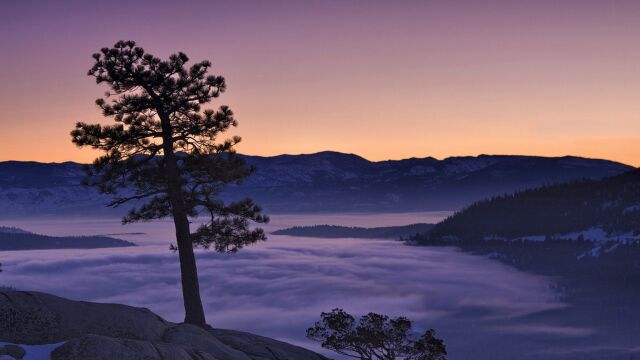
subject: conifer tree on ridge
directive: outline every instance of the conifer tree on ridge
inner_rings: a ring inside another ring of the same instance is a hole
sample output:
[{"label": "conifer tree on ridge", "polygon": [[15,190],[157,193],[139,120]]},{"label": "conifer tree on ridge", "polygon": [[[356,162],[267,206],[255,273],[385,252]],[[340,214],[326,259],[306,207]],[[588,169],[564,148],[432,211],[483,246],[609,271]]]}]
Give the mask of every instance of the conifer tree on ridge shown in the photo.
[{"label": "conifer tree on ridge", "polygon": [[[99,84],[108,84],[109,90],[104,97],[95,101],[105,115],[116,122],[112,125],[90,124],[79,122],[71,133],[73,143],[81,147],[86,146],[105,152],[88,168],[87,184],[96,186],[100,192],[113,195],[113,201],[108,205],[116,207],[133,201],[137,205],[123,219],[123,223],[172,217],[175,225],[177,249],[179,255],[185,314],[185,322],[204,327],[206,323],[200,294],[196,263],[193,247],[212,248],[220,252],[234,252],[247,245],[267,239],[262,229],[249,227],[251,222],[266,223],[270,219],[249,199],[226,204],[217,197],[226,185],[239,182],[254,170],[235,154],[234,147],[240,140],[238,136],[218,142],[217,137],[238,123],[228,106],[220,106],[218,110],[202,109],[202,105],[219,96],[227,88],[222,76],[208,75],[212,64],[208,61],[198,62],[186,68],[189,58],[182,52],[172,55],[166,61],[146,52],[133,41],[119,41],[111,48],[104,48],[92,56],[95,62],[88,73]],[[191,233],[189,219],[204,214],[208,219]]]}]

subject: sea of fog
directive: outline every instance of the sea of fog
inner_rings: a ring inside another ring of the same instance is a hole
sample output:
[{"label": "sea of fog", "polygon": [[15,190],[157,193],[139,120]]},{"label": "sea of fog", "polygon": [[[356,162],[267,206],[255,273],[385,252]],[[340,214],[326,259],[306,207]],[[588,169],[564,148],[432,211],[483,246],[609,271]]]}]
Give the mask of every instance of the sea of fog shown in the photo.
[{"label": "sea of fog", "polygon": [[[208,321],[215,327],[239,329],[265,335],[320,351],[333,358],[340,358],[305,339],[305,329],[313,324],[322,312],[338,307],[354,314],[362,314],[372,311],[396,316],[404,315],[415,321],[418,329],[433,328],[445,339],[452,360],[549,359],[609,359],[602,354],[623,354],[629,350],[598,342],[598,327],[572,323],[568,304],[562,301],[551,279],[518,271],[488,258],[466,254],[454,248],[409,246],[396,241],[369,239],[319,239],[270,235],[268,241],[244,249],[234,255],[197,251],[201,290]],[[167,250],[174,237],[172,222],[160,221],[122,226],[118,219],[42,219],[0,221],[0,225],[15,226],[34,232],[52,235],[87,235],[108,234],[137,243],[139,247],[89,250],[49,250],[1,252],[0,285],[11,286],[21,290],[38,290],[74,299],[104,302],[115,302],[146,307],[172,321],[180,321],[183,314],[177,255]],[[439,221],[448,213],[429,213],[358,215],[276,215],[265,229],[269,231],[296,225],[330,224],[356,226],[386,226]]]}]

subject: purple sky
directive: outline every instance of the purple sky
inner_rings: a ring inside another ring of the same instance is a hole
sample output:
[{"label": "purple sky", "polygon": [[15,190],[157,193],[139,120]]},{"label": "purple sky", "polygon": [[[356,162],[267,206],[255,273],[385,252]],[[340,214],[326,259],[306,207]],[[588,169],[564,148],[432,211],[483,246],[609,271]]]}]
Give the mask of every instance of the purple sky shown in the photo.
[{"label": "purple sky", "polygon": [[97,154],[74,148],[67,136],[75,121],[104,121],[92,102],[105,91],[85,75],[93,52],[120,39],[133,39],[150,52],[164,56],[181,49],[195,60],[212,59],[215,72],[227,77],[229,88],[217,104],[228,103],[240,119],[241,152],[264,155],[332,150],[357,153],[371,159],[504,153],[591,156],[640,164],[640,3],[636,1],[185,1],[5,1],[0,4],[0,125],[0,160],[89,161]]}]

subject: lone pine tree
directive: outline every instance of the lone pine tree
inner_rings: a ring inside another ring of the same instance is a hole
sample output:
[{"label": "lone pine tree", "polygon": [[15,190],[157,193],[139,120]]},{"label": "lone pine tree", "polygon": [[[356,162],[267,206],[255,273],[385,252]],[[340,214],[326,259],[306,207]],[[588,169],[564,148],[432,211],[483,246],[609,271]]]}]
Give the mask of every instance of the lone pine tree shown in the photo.
[{"label": "lone pine tree", "polygon": [[[217,142],[218,135],[238,124],[228,106],[220,106],[218,110],[203,110],[201,106],[218,97],[226,88],[224,77],[208,74],[212,63],[204,61],[185,67],[190,59],[183,53],[173,54],[165,61],[146,52],[132,41],[119,41],[111,48],[104,48],[92,56],[95,62],[88,75],[109,86],[109,91],[96,101],[105,116],[113,119],[116,124],[108,125],[78,123],[71,133],[72,141],[80,147],[88,146],[105,152],[87,170],[86,184],[97,186],[100,192],[113,195],[113,200],[109,205],[115,207],[132,202],[136,204],[123,219],[123,223],[172,217],[175,225],[177,247],[172,246],[179,254],[185,314],[185,322],[206,327],[199,287],[196,263],[193,247],[212,248],[220,252],[234,252],[246,245],[267,239],[262,229],[250,229],[250,222],[265,223],[269,220],[250,199],[225,204],[217,196],[227,184],[238,183],[253,171],[235,154],[234,147],[240,140],[239,136]],[[189,219],[202,214],[207,217],[192,234]]]}]

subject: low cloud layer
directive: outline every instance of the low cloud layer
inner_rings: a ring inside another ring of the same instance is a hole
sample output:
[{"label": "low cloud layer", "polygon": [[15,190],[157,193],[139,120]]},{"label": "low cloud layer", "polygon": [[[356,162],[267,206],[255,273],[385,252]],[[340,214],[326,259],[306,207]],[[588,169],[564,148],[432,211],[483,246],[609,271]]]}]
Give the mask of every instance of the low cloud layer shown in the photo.
[{"label": "low cloud layer", "polygon": [[[453,360],[469,358],[472,353],[475,359],[498,359],[536,349],[535,336],[584,337],[592,334],[592,330],[562,325],[529,323],[526,319],[533,315],[563,309],[566,305],[558,300],[547,279],[519,272],[491,260],[462,253],[453,249],[412,247],[391,241],[359,239],[318,239],[271,236],[269,241],[246,249],[235,255],[201,252],[197,253],[202,294],[209,322],[216,327],[240,329],[270,336],[318,350],[317,344],[309,343],[304,337],[305,329],[318,319],[321,312],[339,307],[355,314],[362,314],[370,311],[410,317],[421,329],[433,327],[447,341]],[[169,320],[180,321],[183,315],[177,255],[169,252],[164,240],[137,248],[4,252],[0,257],[4,271],[0,276],[0,285],[10,285],[22,289],[43,291],[71,298],[103,302],[117,302],[147,307]],[[149,233],[170,232],[167,224],[152,224]]]}]

